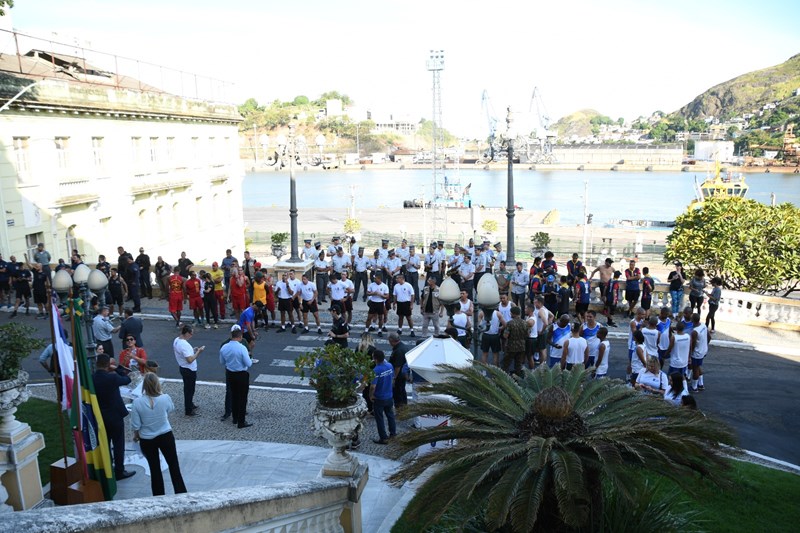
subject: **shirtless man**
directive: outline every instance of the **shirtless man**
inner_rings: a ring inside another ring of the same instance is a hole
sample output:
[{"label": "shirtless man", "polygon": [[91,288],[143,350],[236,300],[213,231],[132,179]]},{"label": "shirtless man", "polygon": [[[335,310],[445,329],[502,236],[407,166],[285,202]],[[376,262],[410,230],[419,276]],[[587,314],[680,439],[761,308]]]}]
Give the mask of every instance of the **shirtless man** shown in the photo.
[{"label": "shirtless man", "polygon": [[606,258],[603,266],[601,265],[594,269],[589,277],[589,281],[594,278],[595,273],[599,272],[600,278],[599,287],[602,300],[605,301],[606,286],[610,281],[614,273],[613,262],[612,258]]}]

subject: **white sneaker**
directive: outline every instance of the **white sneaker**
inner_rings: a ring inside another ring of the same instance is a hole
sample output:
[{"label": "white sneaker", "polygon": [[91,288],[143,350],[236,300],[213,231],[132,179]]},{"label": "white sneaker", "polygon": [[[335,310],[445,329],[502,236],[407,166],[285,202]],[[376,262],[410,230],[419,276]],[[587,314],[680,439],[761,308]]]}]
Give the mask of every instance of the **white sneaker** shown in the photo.
[{"label": "white sneaker", "polygon": [[251,363],[255,364],[259,363],[259,359],[256,359],[254,358],[250,360],[253,362]]}]

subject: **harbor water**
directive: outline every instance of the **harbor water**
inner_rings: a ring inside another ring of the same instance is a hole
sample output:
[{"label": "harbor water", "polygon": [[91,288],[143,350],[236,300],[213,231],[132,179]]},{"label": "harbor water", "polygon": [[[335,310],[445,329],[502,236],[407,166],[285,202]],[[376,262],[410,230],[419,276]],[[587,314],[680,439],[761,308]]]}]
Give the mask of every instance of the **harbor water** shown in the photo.
[{"label": "harbor water", "polygon": [[[584,182],[588,181],[588,212],[593,214],[593,223],[600,225],[615,219],[650,220],[674,220],[694,198],[695,176],[700,183],[706,178],[705,173],[680,172],[536,171],[521,165],[514,168],[515,202],[519,208],[541,211],[558,210],[560,214],[559,224],[578,224],[582,222]],[[296,171],[298,208],[347,208],[350,204],[351,191],[355,194],[355,208],[402,208],[404,200],[432,197],[432,171],[428,169],[413,170],[371,169],[361,170]],[[247,173],[242,186],[244,207],[283,207],[289,204],[289,173],[270,170]],[[458,179],[463,189],[471,184],[470,194],[473,204],[495,207],[505,207],[507,178],[505,170],[486,170],[472,168],[456,171],[448,169],[444,172],[450,181]],[[773,192],[779,203],[788,202],[800,206],[800,175],[774,173],[750,173],[745,176],[749,187],[748,197],[769,204]]]}]

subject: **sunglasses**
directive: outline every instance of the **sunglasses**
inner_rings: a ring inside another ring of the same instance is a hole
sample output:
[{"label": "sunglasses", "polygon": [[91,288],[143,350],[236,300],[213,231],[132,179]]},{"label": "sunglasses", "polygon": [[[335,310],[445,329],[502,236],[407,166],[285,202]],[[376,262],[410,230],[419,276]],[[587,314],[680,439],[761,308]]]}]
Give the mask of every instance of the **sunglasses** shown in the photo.
[{"label": "sunglasses", "polygon": [[135,339],[133,338],[127,338],[124,340],[129,341],[135,341]]}]

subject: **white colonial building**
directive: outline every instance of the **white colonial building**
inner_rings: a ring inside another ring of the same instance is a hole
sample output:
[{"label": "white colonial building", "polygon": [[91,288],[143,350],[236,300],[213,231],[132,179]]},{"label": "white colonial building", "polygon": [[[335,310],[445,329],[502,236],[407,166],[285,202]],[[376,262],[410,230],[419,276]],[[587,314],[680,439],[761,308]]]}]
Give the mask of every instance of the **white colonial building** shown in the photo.
[{"label": "white colonial building", "polygon": [[41,241],[54,259],[63,258],[68,262],[73,247],[85,255],[87,262],[95,262],[99,253],[115,263],[118,245],[136,255],[141,245],[154,261],[159,254],[173,266],[182,250],[198,265],[220,259],[228,247],[241,256],[244,245],[241,186],[243,175],[238,156],[238,124],[241,119],[234,105],[173,96],[131,78],[93,68],[77,58],[33,50],[23,55],[0,55],[0,186],[0,204],[4,221],[0,235],[0,249],[6,259],[14,254],[19,262]]}]

